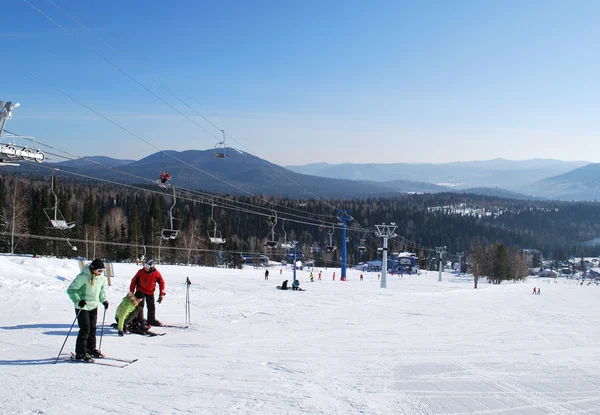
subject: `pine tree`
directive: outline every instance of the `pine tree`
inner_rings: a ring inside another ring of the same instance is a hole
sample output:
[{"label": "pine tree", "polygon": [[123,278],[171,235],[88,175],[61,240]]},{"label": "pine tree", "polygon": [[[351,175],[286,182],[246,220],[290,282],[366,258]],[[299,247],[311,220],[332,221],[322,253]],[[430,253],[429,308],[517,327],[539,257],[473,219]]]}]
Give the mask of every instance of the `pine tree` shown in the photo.
[{"label": "pine tree", "polygon": [[0,203],[0,252],[10,252],[10,237],[8,232],[8,228],[4,212],[4,208],[3,203]]}]

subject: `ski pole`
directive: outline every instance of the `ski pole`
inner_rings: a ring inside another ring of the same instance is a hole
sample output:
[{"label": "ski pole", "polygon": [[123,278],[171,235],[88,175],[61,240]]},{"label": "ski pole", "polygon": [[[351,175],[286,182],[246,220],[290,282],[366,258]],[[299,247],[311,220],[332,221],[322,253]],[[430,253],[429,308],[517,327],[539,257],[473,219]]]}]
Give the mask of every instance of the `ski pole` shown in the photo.
[{"label": "ski pole", "polygon": [[70,334],[74,325],[78,318],[81,311],[81,308],[77,311],[76,316],[70,328],[57,357],[54,363],[55,364],[57,363],[62,352]]},{"label": "ski pole", "polygon": [[105,319],[107,308],[104,309],[102,325],[101,330],[100,340],[99,343],[98,350],[101,350],[101,345],[102,341],[103,331],[105,320]]},{"label": "ski pole", "polygon": [[191,284],[189,277],[186,277],[186,295],[185,314],[186,324],[190,324],[191,323],[190,314],[190,306],[189,287]]}]

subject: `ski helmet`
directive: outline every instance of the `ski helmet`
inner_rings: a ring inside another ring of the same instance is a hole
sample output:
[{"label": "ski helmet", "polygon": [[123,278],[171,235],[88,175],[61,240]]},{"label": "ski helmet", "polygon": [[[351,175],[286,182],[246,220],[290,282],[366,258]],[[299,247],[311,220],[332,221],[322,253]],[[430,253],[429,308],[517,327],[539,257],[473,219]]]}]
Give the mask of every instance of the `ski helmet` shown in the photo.
[{"label": "ski helmet", "polygon": [[144,269],[149,270],[155,269],[154,268],[155,264],[153,260],[151,259],[149,259],[145,261],[144,265]]}]

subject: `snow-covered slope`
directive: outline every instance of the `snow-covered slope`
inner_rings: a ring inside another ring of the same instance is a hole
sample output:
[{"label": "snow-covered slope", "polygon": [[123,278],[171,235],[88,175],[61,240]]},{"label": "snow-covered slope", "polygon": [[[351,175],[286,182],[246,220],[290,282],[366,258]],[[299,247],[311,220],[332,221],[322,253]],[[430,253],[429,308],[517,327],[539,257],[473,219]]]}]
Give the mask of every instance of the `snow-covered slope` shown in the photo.
[{"label": "snow-covered slope", "polygon": [[[347,282],[339,282],[340,269],[323,270],[323,280],[310,283],[307,270],[297,273],[306,292],[278,291],[274,287],[292,276],[290,270],[271,269],[271,279],[265,282],[262,269],[231,270],[193,267],[158,266],[167,283],[167,297],[157,308],[157,317],[165,323],[182,324],[185,319],[186,276],[194,283],[190,288],[192,325],[189,329],[155,328],[168,334],[153,339],[130,334],[120,339],[110,327],[103,332],[102,349],[109,356],[140,359],[124,369],[79,363],[53,362],[74,319],[74,310],[64,290],[79,270],[75,260],[0,256],[0,371],[3,381],[0,396],[0,414],[278,414],[600,414],[600,359],[597,351],[600,334],[600,287],[561,281],[557,284],[534,280],[524,283],[491,286],[485,283],[473,291],[471,278],[445,275],[441,284],[433,272],[415,276],[388,276],[388,288],[380,289],[376,273],[365,273],[365,281],[359,282],[359,271],[349,270]],[[127,291],[130,279],[139,268],[133,264],[115,264],[116,275],[108,295],[111,303],[105,324],[113,322],[115,308]],[[64,350],[73,351],[77,329],[76,324]],[[541,296],[531,295],[533,285],[541,286]],[[331,281],[335,270],[339,281]]]}]

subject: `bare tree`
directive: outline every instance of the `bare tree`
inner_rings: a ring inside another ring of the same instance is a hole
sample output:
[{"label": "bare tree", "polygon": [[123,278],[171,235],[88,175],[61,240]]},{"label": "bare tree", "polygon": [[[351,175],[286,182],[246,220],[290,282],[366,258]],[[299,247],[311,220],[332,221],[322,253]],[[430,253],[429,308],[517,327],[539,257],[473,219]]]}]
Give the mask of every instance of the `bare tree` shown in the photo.
[{"label": "bare tree", "polygon": [[123,225],[127,228],[128,223],[127,218],[124,211],[121,207],[115,207],[110,209],[108,213],[104,216],[100,226],[104,229],[107,225],[111,229],[120,229]]},{"label": "bare tree", "polygon": [[27,208],[26,200],[29,195],[24,195],[18,186],[19,181],[15,180],[13,187],[7,189],[8,195],[7,193],[6,218],[8,227],[11,233],[11,254],[14,254],[17,245],[20,239],[15,240],[15,234],[19,233],[23,234],[27,234],[27,219],[25,215]]},{"label": "bare tree", "polygon": [[183,247],[187,249],[187,254],[186,263],[189,264],[193,250],[200,249],[204,248],[205,244],[204,240],[200,236],[201,229],[202,227],[200,221],[196,219],[191,220],[187,229],[179,233],[178,239],[182,240]]}]

